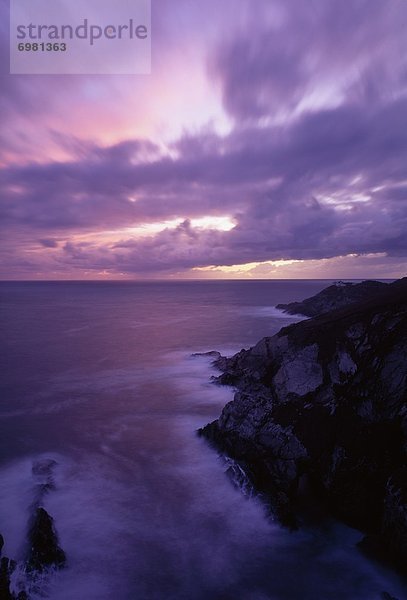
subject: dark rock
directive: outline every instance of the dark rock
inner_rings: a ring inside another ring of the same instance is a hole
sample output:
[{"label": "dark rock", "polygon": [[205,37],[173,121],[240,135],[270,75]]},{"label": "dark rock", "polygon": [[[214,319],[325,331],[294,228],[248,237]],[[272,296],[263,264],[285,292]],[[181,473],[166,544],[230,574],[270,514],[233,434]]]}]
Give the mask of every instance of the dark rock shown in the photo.
[{"label": "dark rock", "polygon": [[13,600],[13,596],[10,591],[10,577],[15,569],[16,563],[8,558],[6,557],[2,557],[0,563],[0,600]]},{"label": "dark rock", "polygon": [[[0,600],[28,600],[28,597],[24,590],[17,595],[10,590],[10,585],[11,577],[15,570],[16,570],[17,564],[14,560],[12,560],[7,557],[2,557],[0,563]],[[0,534],[1,544],[1,548],[4,543],[4,538]]]},{"label": "dark rock", "polygon": [[[40,507],[35,502],[33,515],[30,524],[28,534],[28,555],[26,561],[18,565],[17,580],[13,582],[14,586],[20,589],[11,592],[10,587],[11,576],[17,567],[17,563],[5,556],[0,559],[0,600],[29,600],[33,592],[36,598],[38,594],[42,596],[44,591],[43,587],[47,579],[47,570],[51,568],[62,568],[66,560],[65,554],[58,544],[58,539],[53,520],[44,508]],[[33,474],[41,478],[45,477],[47,480],[51,476],[55,461],[43,461],[34,464]],[[4,544],[4,538],[0,533],[0,555]],[[20,577],[23,572],[25,577]]]},{"label": "dark rock", "polygon": [[326,288],[319,293],[301,302],[295,302],[287,304],[279,304],[275,307],[289,314],[301,314],[309,317],[313,317],[347,305],[369,299],[374,294],[380,293],[387,289],[387,284],[375,281],[365,281],[358,284],[348,283],[340,281]]},{"label": "dark rock", "polygon": [[53,520],[45,510],[44,508],[40,507],[36,509],[30,528],[28,536],[30,549],[26,564],[28,571],[38,571],[40,572],[49,567],[63,568],[66,558],[64,551],[58,546],[58,537],[54,525]]},{"label": "dark rock", "polygon": [[[388,556],[392,557],[394,561],[398,561],[400,556],[402,562],[407,556],[407,467],[402,467],[392,475],[386,484],[384,502],[384,508],[382,518],[381,534]],[[400,562],[399,566],[401,569],[404,565]]]},{"label": "dark rock", "polygon": [[294,523],[299,480],[304,475],[334,514],[368,534],[367,539],[374,540],[398,567],[405,570],[407,563],[407,483],[406,478],[407,420],[407,278],[391,285],[381,284],[385,291],[371,296],[367,301],[354,303],[318,317],[283,328],[277,335],[262,340],[255,346],[228,359],[222,357],[216,361],[223,373],[217,382],[231,384],[237,388],[234,400],[225,406],[219,419],[200,431],[213,445],[240,465],[254,486],[269,503],[275,515],[290,526]]}]

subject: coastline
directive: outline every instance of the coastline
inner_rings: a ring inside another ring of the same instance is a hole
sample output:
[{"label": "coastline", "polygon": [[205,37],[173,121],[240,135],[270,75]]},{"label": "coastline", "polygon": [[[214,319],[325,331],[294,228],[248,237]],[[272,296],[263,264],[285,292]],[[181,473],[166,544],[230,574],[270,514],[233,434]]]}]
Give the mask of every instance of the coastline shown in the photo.
[{"label": "coastline", "polygon": [[235,460],[257,492],[266,502],[275,518],[288,527],[297,527],[300,521],[297,508],[304,482],[335,517],[363,532],[365,536],[362,547],[366,553],[387,561],[405,575],[407,560],[407,525],[405,452],[406,432],[406,381],[407,279],[389,285],[359,302],[346,302],[338,308],[281,329],[276,335],[262,340],[249,350],[243,350],[230,358],[218,356],[214,362],[222,373],[216,380],[218,384],[235,386],[235,399],[225,406],[220,417],[199,431],[219,452]]}]

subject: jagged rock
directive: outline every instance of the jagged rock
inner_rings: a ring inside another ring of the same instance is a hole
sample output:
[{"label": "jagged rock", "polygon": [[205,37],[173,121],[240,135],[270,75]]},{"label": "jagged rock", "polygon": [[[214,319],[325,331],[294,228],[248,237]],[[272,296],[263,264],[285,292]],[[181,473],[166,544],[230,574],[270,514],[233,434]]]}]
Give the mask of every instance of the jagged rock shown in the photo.
[{"label": "jagged rock", "polygon": [[[62,568],[66,560],[65,554],[58,544],[58,539],[53,520],[44,508],[38,505],[38,496],[30,509],[34,511],[29,525],[28,536],[28,551],[26,561],[18,564],[6,557],[2,557],[0,563],[0,600],[29,600],[31,593],[42,594],[41,587],[48,576],[43,573],[50,568]],[[52,459],[44,459],[33,463],[32,472],[40,490],[39,498],[53,487],[53,470],[57,463]],[[13,583],[14,591],[10,590],[10,578],[18,566],[16,573],[19,577]],[[0,556],[4,545],[4,538],[0,533]],[[24,577],[19,576],[23,573]]]},{"label": "jagged rock", "polygon": [[0,563],[0,600],[14,600],[14,597],[10,591],[10,577],[14,571],[16,566],[16,562],[6,557],[2,557]]},{"label": "jagged rock", "polygon": [[298,314],[310,317],[314,317],[330,311],[350,304],[368,299],[374,294],[382,292],[387,289],[387,284],[375,281],[365,281],[358,284],[340,281],[326,288],[316,295],[301,302],[295,302],[287,304],[279,304],[275,307],[289,314]]},{"label": "jagged rock", "polygon": [[[16,569],[17,563],[7,557],[2,557],[0,563],[0,600],[28,600],[28,596],[24,591],[20,592],[17,596],[11,592],[10,588],[11,576]],[[4,544],[4,538],[0,533],[0,555]]]},{"label": "jagged rock", "polygon": [[225,456],[225,461],[227,465],[226,473],[233,485],[241,491],[244,495],[248,497],[252,497],[256,493],[250,480],[246,473],[238,462]]},{"label": "jagged rock", "polygon": [[224,373],[216,380],[222,384],[233,384],[237,389],[234,400],[225,406],[219,419],[199,431],[221,451],[238,462],[254,486],[269,502],[275,514],[284,522],[293,524],[299,480],[304,474],[335,514],[350,524],[369,533],[402,570],[407,564],[407,480],[405,471],[407,442],[407,278],[391,285],[379,284],[380,293],[374,294],[367,301],[354,303],[318,317],[283,328],[277,335],[262,340],[251,349],[241,351],[230,359],[222,357],[214,362]]},{"label": "jagged rock", "polygon": [[287,357],[282,363],[280,368],[273,378],[274,387],[279,398],[285,398],[290,394],[295,394],[303,396],[318,389],[323,381],[323,374],[322,369],[317,360],[319,349],[317,344],[313,344],[294,352],[290,358]]},{"label": "jagged rock", "polygon": [[58,546],[58,537],[55,529],[53,520],[44,508],[40,507],[36,509],[30,528],[28,536],[30,549],[26,564],[28,571],[38,571],[40,572],[49,567],[53,567],[60,568],[64,566],[66,559],[65,552]]}]

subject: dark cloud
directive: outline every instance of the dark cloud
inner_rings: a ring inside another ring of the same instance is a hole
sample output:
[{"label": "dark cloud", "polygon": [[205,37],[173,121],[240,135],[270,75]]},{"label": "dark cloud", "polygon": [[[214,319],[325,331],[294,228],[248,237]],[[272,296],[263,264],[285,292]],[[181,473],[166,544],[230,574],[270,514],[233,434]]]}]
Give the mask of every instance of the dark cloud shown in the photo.
[{"label": "dark cloud", "polygon": [[38,241],[41,243],[40,244],[45,248],[57,248],[58,246],[58,241],[54,239],[42,239]]},{"label": "dark cloud", "polygon": [[[317,96],[332,95],[331,102],[339,102],[345,97],[371,104],[406,85],[407,47],[405,34],[407,23],[407,6],[404,1],[362,0],[287,0],[279,3],[269,2],[270,15],[268,19],[260,12],[257,25],[243,30],[239,35],[225,36],[210,59],[210,71],[221,84],[225,108],[237,119],[256,119],[290,113],[307,97],[313,96],[310,102],[318,103]],[[274,14],[279,5],[279,17]]]},{"label": "dark cloud", "polygon": [[[227,265],[275,259],[315,259],[355,253],[385,252],[398,255],[407,252],[407,196],[405,178],[407,159],[407,100],[399,100],[367,111],[356,105],[306,114],[288,127],[250,128],[233,132],[225,138],[196,137],[181,140],[177,145],[178,158],[157,155],[157,148],[148,142],[132,141],[108,148],[94,148],[86,158],[77,162],[9,168],[3,171],[1,180],[6,201],[3,205],[3,221],[9,229],[13,227],[64,232],[67,237],[79,229],[98,230],[102,227],[122,228],[145,222],[187,217],[182,226],[164,231],[150,238],[138,240],[126,239],[112,247],[77,246],[69,241],[64,247],[66,256],[91,268],[107,268],[138,272],[178,269],[209,265]],[[228,213],[236,219],[236,227],[229,232],[193,229],[188,218]],[[143,162],[144,152],[158,156],[157,160]]]}]

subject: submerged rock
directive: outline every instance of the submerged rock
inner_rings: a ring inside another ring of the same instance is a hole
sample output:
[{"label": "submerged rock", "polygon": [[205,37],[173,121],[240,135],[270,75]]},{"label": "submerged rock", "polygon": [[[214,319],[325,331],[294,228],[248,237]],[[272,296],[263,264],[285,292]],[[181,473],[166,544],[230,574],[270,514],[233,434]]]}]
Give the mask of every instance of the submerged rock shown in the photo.
[{"label": "submerged rock", "polygon": [[407,426],[407,278],[390,285],[380,284],[381,293],[374,295],[366,301],[353,304],[309,320],[286,327],[273,337],[265,338],[250,350],[243,350],[229,359],[221,357],[215,363],[223,372],[217,381],[222,384],[233,384],[237,389],[234,400],[224,407],[220,418],[199,431],[221,451],[239,463],[254,486],[268,501],[275,515],[284,523],[295,525],[295,509],[299,479],[305,476],[338,517],[373,536],[394,563],[403,570],[407,570],[407,482],[406,474]]},{"label": "submerged rock", "polygon": [[219,359],[222,357],[221,356],[220,352],[216,351],[209,351],[205,352],[201,352],[193,353],[192,356],[195,357],[206,357],[214,359]]},{"label": "submerged rock", "polygon": [[33,476],[42,480],[48,481],[52,476],[53,471],[57,465],[57,463],[54,459],[42,458],[42,459],[34,461],[32,466],[32,470]]}]

